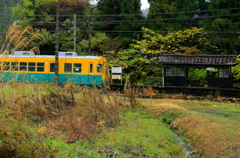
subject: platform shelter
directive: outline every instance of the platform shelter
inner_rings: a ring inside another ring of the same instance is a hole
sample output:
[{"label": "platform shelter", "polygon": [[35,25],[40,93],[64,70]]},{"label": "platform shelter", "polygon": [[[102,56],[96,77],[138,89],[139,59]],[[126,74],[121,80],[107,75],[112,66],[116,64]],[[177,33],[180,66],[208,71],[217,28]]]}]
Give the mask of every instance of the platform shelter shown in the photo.
[{"label": "platform shelter", "polygon": [[236,57],[238,56],[232,55],[195,55],[165,54],[161,54],[159,60],[159,64],[163,65],[163,70],[162,74],[163,78],[163,86],[190,86],[188,78],[189,74],[188,75],[189,68],[201,68],[206,69],[206,73],[207,87],[232,88],[232,76],[231,67],[236,65]]}]

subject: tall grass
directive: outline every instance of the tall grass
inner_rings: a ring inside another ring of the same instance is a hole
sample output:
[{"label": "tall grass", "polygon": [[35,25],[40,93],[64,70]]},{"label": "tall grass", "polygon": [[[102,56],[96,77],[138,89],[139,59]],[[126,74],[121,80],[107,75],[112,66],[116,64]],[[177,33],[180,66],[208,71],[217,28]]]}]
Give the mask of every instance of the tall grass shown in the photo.
[{"label": "tall grass", "polygon": [[[228,158],[233,157],[239,157],[240,153],[240,133],[239,135],[240,127],[238,121],[217,116],[206,114],[198,113],[191,111],[184,107],[178,105],[178,104],[182,105],[186,104],[190,106],[200,106],[217,105],[212,102],[210,104],[209,101],[198,101],[191,102],[182,100],[178,100],[162,99],[163,100],[153,101],[152,105],[148,105],[149,109],[154,117],[159,117],[165,122],[169,124],[171,128],[175,130],[181,135],[187,137],[192,145],[192,150],[194,154],[200,157],[224,157]],[[236,107],[236,104],[234,104],[230,105]],[[217,103],[220,104],[225,104],[223,103]]]},{"label": "tall grass", "polygon": [[76,87],[75,89],[71,86],[67,85],[63,88],[55,86],[51,84],[36,84],[24,83],[9,82],[0,84],[1,101],[0,110],[0,151],[3,157],[41,157],[53,155],[57,152],[58,149],[50,149],[48,146],[44,145],[45,139],[50,138],[56,139],[60,138],[69,144],[77,141],[81,141],[85,140],[92,141],[95,134],[99,133],[102,126],[114,128],[120,125],[119,112],[119,105],[123,106],[123,100],[119,98],[116,94],[110,93],[102,95],[101,91],[93,90],[86,87]]},{"label": "tall grass", "polygon": [[41,44],[45,42],[45,38],[40,34],[39,33],[35,33],[34,29],[30,26],[25,26],[27,27],[23,28],[19,25],[19,21],[14,21],[12,25],[10,26],[9,27],[6,34],[5,41],[1,44],[0,53],[0,54],[4,55],[8,55],[13,53],[13,52],[17,50],[21,51],[25,50],[24,51],[28,50],[37,53],[35,54],[40,54],[40,50],[39,49],[36,45],[36,43],[41,43]]}]

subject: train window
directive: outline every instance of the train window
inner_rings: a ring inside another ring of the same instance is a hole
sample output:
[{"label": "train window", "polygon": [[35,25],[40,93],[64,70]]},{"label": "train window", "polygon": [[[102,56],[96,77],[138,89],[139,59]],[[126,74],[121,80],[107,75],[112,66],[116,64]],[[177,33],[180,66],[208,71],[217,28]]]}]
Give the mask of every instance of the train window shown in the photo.
[{"label": "train window", "polygon": [[80,63],[74,63],[74,72],[77,73],[81,73],[82,68],[82,64]]},{"label": "train window", "polygon": [[10,69],[10,62],[4,62],[3,65],[4,63],[3,68],[4,66],[4,71],[9,71]]},{"label": "train window", "polygon": [[27,63],[25,62],[20,62],[20,71],[26,71],[27,69]]},{"label": "train window", "polygon": [[50,72],[55,72],[55,63],[50,63]]},{"label": "train window", "polygon": [[18,62],[11,62],[11,69],[14,71],[18,71]]},{"label": "train window", "polygon": [[93,73],[93,64],[89,64],[89,73]]},{"label": "train window", "polygon": [[166,76],[185,76],[185,71],[184,67],[166,67],[165,69],[166,73],[165,71]]},{"label": "train window", "polygon": [[37,72],[44,72],[44,63],[37,63]]},{"label": "train window", "polygon": [[72,72],[72,63],[65,63],[64,66],[64,72]]},{"label": "train window", "polygon": [[29,62],[28,65],[28,71],[35,71],[36,63],[34,62]]},{"label": "train window", "polygon": [[97,64],[97,71],[98,73],[102,73],[103,71],[103,65],[101,64]]},{"label": "train window", "polygon": [[229,76],[229,69],[223,68],[219,68],[219,78],[228,78]]}]

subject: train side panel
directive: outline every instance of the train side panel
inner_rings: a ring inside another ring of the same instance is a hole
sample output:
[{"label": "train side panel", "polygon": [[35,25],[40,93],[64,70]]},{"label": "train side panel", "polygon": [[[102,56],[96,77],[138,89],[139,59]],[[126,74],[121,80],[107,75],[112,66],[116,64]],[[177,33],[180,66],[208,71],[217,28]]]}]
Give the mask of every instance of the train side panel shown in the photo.
[{"label": "train side panel", "polygon": [[[55,62],[53,57],[49,58],[26,57],[22,58],[14,57],[1,57],[1,75],[0,77],[1,81],[8,81],[10,80],[22,82],[54,82],[55,68]],[[59,58],[59,83],[67,83],[70,81],[75,84],[98,85],[102,84],[102,82],[105,82],[106,78],[105,70],[106,66],[106,62],[105,58],[101,57],[95,58]],[[9,66],[9,68],[6,67]]]}]

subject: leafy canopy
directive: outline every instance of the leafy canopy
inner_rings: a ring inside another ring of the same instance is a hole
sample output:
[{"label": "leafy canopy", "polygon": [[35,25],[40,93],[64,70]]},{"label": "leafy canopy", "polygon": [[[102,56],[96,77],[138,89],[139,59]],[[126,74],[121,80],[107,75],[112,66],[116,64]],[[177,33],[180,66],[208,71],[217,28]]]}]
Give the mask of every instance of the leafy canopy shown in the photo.
[{"label": "leafy canopy", "polygon": [[205,30],[202,28],[198,28],[194,27],[191,29],[186,29],[182,31],[171,32],[164,36],[159,33],[158,33],[146,28],[142,29],[147,32],[143,35],[143,39],[139,41],[134,41],[137,43],[131,45],[140,52],[145,54],[147,56],[157,56],[161,53],[185,54],[201,54],[199,53],[205,54],[210,53],[210,51],[217,48],[213,45],[211,43],[208,39],[206,35],[207,34]]}]

